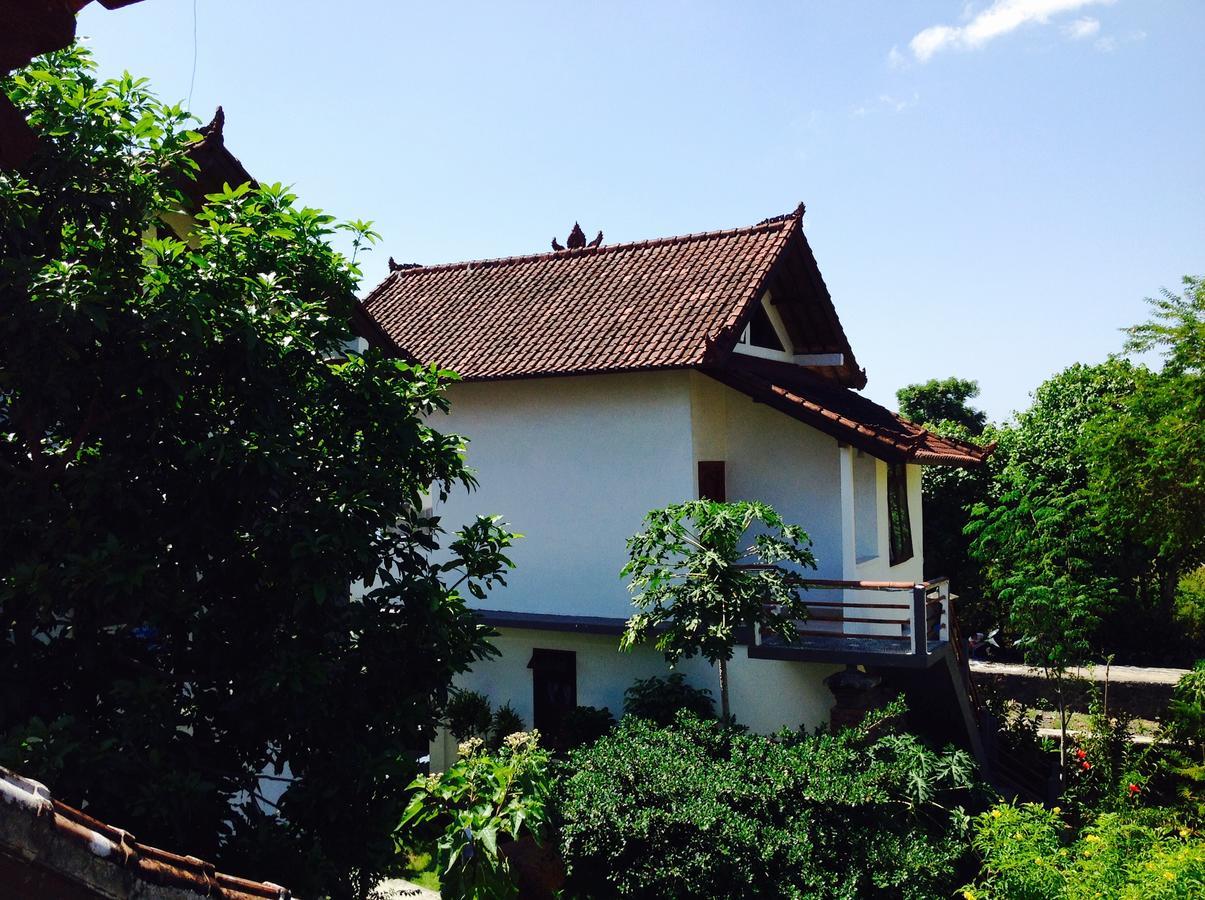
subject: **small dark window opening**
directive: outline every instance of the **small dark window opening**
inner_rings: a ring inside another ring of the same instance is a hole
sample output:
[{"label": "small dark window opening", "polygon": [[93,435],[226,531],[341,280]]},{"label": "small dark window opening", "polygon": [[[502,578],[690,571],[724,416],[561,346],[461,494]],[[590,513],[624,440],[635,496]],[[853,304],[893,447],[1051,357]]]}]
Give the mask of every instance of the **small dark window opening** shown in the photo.
[{"label": "small dark window opening", "polygon": [[698,489],[700,499],[710,500],[718,502],[726,502],[726,488],[725,463],[722,459],[718,461],[698,461]]},{"label": "small dark window opening", "polygon": [[559,735],[565,716],[576,708],[577,702],[576,679],[576,652],[535,648],[527,667],[532,670],[533,686],[533,727],[552,738]]},{"label": "small dark window opening", "polygon": [[759,304],[755,310],[750,320],[750,345],[783,352],[785,350],[772,323],[764,307]]},{"label": "small dark window opening", "polygon": [[912,558],[914,554],[912,534],[909,515],[906,465],[902,463],[889,464],[887,486],[890,541],[890,565],[895,566]]}]

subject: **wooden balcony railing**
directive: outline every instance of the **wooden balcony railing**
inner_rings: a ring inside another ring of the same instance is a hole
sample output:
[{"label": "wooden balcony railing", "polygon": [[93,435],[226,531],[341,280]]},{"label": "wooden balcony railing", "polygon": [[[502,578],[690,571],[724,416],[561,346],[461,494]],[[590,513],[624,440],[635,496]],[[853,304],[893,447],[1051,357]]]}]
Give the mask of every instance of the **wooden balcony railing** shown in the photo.
[{"label": "wooden balcony railing", "polygon": [[[950,585],[946,577],[921,582],[855,581],[820,579],[802,579],[800,584],[809,612],[809,619],[798,624],[795,641],[785,641],[779,636],[766,635],[766,643],[787,647],[837,647],[843,642],[870,650],[880,645],[884,652],[924,657],[944,649],[955,638],[956,625],[952,616]],[[831,598],[819,592],[840,592],[840,596]],[[755,641],[762,645],[762,634],[756,634]]]}]

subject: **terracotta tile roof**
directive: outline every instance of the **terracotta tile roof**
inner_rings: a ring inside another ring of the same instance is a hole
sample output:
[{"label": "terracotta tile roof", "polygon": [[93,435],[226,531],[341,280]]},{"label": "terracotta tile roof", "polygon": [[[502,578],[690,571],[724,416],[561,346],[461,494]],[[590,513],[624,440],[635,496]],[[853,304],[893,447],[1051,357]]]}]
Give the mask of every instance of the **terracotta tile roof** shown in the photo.
[{"label": "terracotta tile roof", "polygon": [[[945,439],[903,419],[842,385],[865,386],[865,374],[857,365],[802,229],[803,205],[793,212],[744,228],[527,256],[430,266],[398,266],[365,300],[361,309],[400,348],[415,359],[456,371],[465,381],[696,367],[742,392],[888,461],[977,466],[990,450]],[[845,361],[840,369],[814,371],[786,362],[775,362],[732,352],[739,332],[768,286],[779,310],[795,330],[792,339],[809,353],[840,353]]]},{"label": "terracotta tile roof", "polygon": [[468,380],[590,373],[695,366],[711,359],[722,336],[734,338],[745,313],[765,289],[770,272],[792,235],[801,233],[801,209],[751,227],[510,258],[398,269],[369,294],[362,307],[400,347],[419,360],[452,369]]},{"label": "terracotta tile roof", "polygon": [[985,447],[941,436],[905,419],[856,392],[820,378],[798,366],[732,355],[725,365],[702,368],[707,374],[754,399],[767,404],[821,431],[886,461],[973,467],[981,465],[994,449],[994,444]]},{"label": "terracotta tile roof", "polygon": [[191,856],[182,856],[136,842],[132,835],[53,799],[45,786],[0,767],[0,883],[23,890],[21,896],[39,897],[172,898],[210,897],[225,900],[290,900],[289,890],[270,883],[252,881],[217,872],[213,865]]}]

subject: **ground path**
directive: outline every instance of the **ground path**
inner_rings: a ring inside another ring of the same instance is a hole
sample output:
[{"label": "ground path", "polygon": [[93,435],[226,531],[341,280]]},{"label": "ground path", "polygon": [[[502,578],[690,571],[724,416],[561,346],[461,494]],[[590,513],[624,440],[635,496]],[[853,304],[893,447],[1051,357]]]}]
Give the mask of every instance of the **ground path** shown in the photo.
[{"label": "ground path", "polygon": [[403,879],[389,879],[380,883],[375,890],[374,897],[378,897],[382,900],[439,900],[441,895],[437,892],[426,889]]},{"label": "ground path", "polygon": [[[1102,664],[1068,670],[1073,676],[1089,680],[1102,682],[1106,680],[1106,673],[1109,681],[1122,683],[1174,685],[1182,676],[1188,673],[1189,669],[1152,667],[1122,666],[1114,665],[1109,668]],[[972,672],[990,675],[1001,675],[1041,677],[1041,670],[1018,663],[1006,663],[975,660],[970,660],[970,667]]]}]

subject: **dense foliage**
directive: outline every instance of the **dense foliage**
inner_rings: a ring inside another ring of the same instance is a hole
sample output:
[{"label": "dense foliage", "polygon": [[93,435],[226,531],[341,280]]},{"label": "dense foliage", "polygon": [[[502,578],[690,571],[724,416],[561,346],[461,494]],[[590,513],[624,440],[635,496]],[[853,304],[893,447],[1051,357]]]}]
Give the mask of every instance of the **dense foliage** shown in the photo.
[{"label": "dense foliage", "polygon": [[1128,363],[1112,361],[1094,367],[1075,365],[1041,384],[1030,408],[1019,416],[1014,426],[1000,433],[998,470],[986,498],[972,507],[972,553],[981,566],[986,590],[1013,638],[1023,641],[1031,664],[1057,668],[1081,660],[1099,646],[1099,625],[1115,602],[1132,551],[1102,529],[1088,490],[1088,462],[1080,446],[1085,426],[1134,387],[1134,370]]},{"label": "dense foliage", "polygon": [[1198,660],[1193,669],[1180,678],[1174,690],[1169,710],[1167,726],[1171,738],[1185,747],[1201,764],[1205,767],[1205,660]]},{"label": "dense foliage", "polygon": [[[422,516],[424,491],[439,496],[473,481],[460,456],[461,439],[426,424],[445,408],[445,373],[406,364],[376,350],[347,353],[358,268],[326,243],[338,225],[279,186],[230,186],[197,212],[187,242],[174,238],[159,216],[184,202],[176,186],[190,176],[185,112],[156,101],[141,80],[98,81],[82,49],[45,57],[2,84],[42,136],[36,155],[21,170],[0,172],[0,717],[0,761],[50,785],[55,794],[160,845],[209,858],[234,871],[273,873],[303,895],[362,893],[393,858],[391,831],[438,712],[436,700],[452,677],[490,650],[461,593],[480,595],[503,574],[509,535],[490,519],[472,524],[431,561],[444,536],[437,520]],[[354,223],[357,248],[373,237],[366,224]]]},{"label": "dense foliage", "polygon": [[418,778],[409,786],[413,793],[398,830],[404,845],[435,837],[441,890],[448,897],[501,898],[520,896],[505,845],[525,837],[543,838],[547,822],[547,800],[551,783],[549,753],[539,747],[538,732],[507,735],[496,752],[486,752],[482,741],[476,737],[460,744],[458,759],[443,773]]},{"label": "dense foliage", "polygon": [[906,418],[917,423],[929,425],[949,424],[961,427],[971,434],[981,434],[988,423],[985,412],[969,406],[969,402],[979,395],[979,387],[976,381],[951,377],[942,380],[932,379],[924,383],[905,386],[897,391],[897,399],[900,413]]},{"label": "dense foliage", "polygon": [[613,734],[571,756],[554,789],[554,816],[573,897],[811,897],[844,898],[944,896],[958,883],[966,844],[960,829],[961,813],[951,805],[972,799],[972,761],[960,751],[931,752],[910,736],[885,730],[883,717],[835,735],[782,734],[778,740],[744,733],[682,713],[672,728],[660,728],[646,720],[626,716]]},{"label": "dense foliage", "polygon": [[629,620],[620,645],[626,649],[651,641],[671,664],[699,654],[719,669],[722,718],[730,718],[727,670],[739,630],[757,626],[793,639],[798,622],[807,619],[800,572],[817,567],[809,536],[800,526],[787,523],[768,504],[745,501],[726,503],[698,499],[648,512],[641,531],[628,540],[629,561],[621,573],[629,577],[634,606],[639,610]]},{"label": "dense foliage", "polygon": [[984,861],[980,880],[962,890],[965,900],[1088,900],[1095,897],[1110,900],[1156,900],[1162,898],[1184,900],[1205,896],[1205,841],[1199,832],[1169,819],[1163,810],[1102,813],[1078,832],[1066,823],[1057,807],[1051,811],[1034,804],[1018,806],[1002,804],[977,817],[974,842]]},{"label": "dense foliage", "polygon": [[971,628],[986,631],[1001,625],[1008,640],[1027,640],[1030,662],[1044,665],[1111,654],[1125,662],[1185,660],[1205,636],[1205,407],[1205,279],[1189,277],[1181,294],[1166,291],[1151,303],[1151,319],[1129,329],[1125,352],[1138,358],[1159,350],[1164,358],[1158,371],[1118,356],[1098,365],[1074,365],[1046,380],[1035,392],[1031,407],[1006,424],[984,426],[983,414],[967,405],[977,392],[974,382],[954,378],[906,387],[898,393],[902,413],[944,434],[998,445],[987,465],[979,470],[929,469],[924,473],[926,574],[949,574],[967,603],[963,613]]},{"label": "dense foliage", "polygon": [[1149,302],[1153,314],[1148,321],[1130,328],[1126,349],[1133,354],[1161,350],[1164,365],[1157,373],[1139,368],[1133,390],[1089,424],[1083,445],[1090,465],[1090,493],[1104,530],[1143,549],[1149,568],[1145,579],[1155,584],[1162,619],[1171,612],[1182,576],[1205,563],[1205,278],[1184,278],[1184,292],[1180,295],[1167,291]]}]

